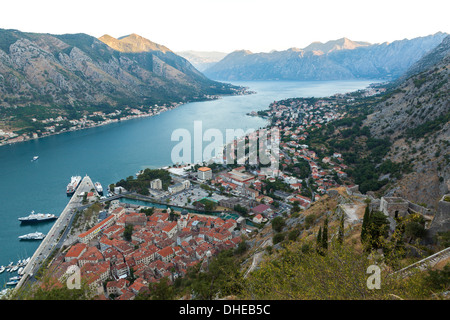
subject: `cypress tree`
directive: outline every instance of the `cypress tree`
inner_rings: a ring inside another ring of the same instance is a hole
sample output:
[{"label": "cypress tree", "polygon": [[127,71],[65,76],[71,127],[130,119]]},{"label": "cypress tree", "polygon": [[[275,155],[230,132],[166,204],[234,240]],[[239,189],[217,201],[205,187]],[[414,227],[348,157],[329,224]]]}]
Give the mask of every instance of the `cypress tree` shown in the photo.
[{"label": "cypress tree", "polygon": [[340,224],[338,233],[338,237],[337,241],[340,245],[341,244],[343,243],[344,235],[344,214],[342,214],[340,220]]},{"label": "cypress tree", "polygon": [[323,231],[322,236],[322,248],[326,250],[328,249],[328,216],[326,216],[324,223]]},{"label": "cypress tree", "polygon": [[370,220],[370,215],[369,208],[368,204],[365,209],[365,213],[364,213],[362,225],[361,232],[361,242],[365,242],[367,233],[367,228],[369,224]]},{"label": "cypress tree", "polygon": [[322,228],[321,226],[317,235],[317,244],[318,248],[321,248],[322,244]]}]

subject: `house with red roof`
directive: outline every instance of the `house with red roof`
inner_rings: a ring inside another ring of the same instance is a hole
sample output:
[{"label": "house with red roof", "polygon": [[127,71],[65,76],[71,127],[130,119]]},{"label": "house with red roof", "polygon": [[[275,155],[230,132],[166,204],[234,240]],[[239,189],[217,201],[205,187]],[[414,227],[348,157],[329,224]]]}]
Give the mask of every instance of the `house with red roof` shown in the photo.
[{"label": "house with red roof", "polygon": [[147,293],[149,290],[148,282],[145,279],[141,278],[137,278],[133,283],[128,289],[132,291],[133,293],[137,295],[138,294]]},{"label": "house with red roof", "polygon": [[88,247],[86,244],[82,243],[77,243],[70,248],[66,254],[64,260],[66,262],[68,262],[74,259],[79,259],[84,252],[86,252],[86,251]]},{"label": "house with red roof", "polygon": [[126,290],[130,283],[128,280],[124,279],[118,279],[120,280],[109,281],[106,285],[106,292],[108,296],[113,295],[122,295]]},{"label": "house with red roof", "polygon": [[162,230],[169,238],[173,237],[177,231],[177,223],[176,221],[172,221],[172,222],[167,223]]},{"label": "house with red roof", "polygon": [[165,262],[169,262],[175,255],[175,253],[172,247],[168,246],[160,250],[156,253],[156,258],[158,258],[162,261]]},{"label": "house with red roof", "polygon": [[251,213],[255,214],[256,215],[260,214],[264,216],[267,216],[272,214],[273,212],[269,205],[263,204],[261,204],[251,209]]},{"label": "house with red roof", "polygon": [[98,247],[88,247],[85,252],[81,255],[78,261],[79,266],[82,267],[86,264],[88,263],[95,264],[101,261],[104,261],[104,258],[102,254],[97,248]]},{"label": "house with red roof", "polygon": [[252,221],[256,223],[262,223],[264,217],[260,214],[258,214],[255,216],[254,217]]}]

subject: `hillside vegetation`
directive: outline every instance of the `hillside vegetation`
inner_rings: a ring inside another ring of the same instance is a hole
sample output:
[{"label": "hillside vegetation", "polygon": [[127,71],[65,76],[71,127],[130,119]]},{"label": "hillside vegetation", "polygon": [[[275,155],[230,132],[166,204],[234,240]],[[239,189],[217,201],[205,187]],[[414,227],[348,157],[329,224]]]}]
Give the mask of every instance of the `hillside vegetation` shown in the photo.
[{"label": "hillside vegetation", "polygon": [[17,30],[0,29],[0,118],[9,122],[4,125],[16,129],[22,128],[31,122],[31,118],[55,117],[59,115],[66,116],[68,120],[81,118],[85,114],[97,111],[108,113],[130,107],[177,104],[183,102],[208,99],[215,95],[234,94],[237,87],[210,80],[198,71],[185,59],[177,55],[168,49],[136,35],[131,35],[116,41],[126,45],[127,50],[109,43],[112,47],[94,37],[84,34],[69,34],[57,35],[21,32]]}]

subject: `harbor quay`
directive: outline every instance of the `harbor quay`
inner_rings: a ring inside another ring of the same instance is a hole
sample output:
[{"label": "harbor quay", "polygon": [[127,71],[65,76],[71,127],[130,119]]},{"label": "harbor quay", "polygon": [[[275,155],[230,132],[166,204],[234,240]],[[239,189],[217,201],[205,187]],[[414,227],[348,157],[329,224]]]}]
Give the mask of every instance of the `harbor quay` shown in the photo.
[{"label": "harbor quay", "polygon": [[81,194],[82,195],[86,192],[91,192],[92,188],[96,194],[97,192],[94,187],[94,184],[89,176],[86,175],[81,181],[68,203],[50,230],[37,249],[24,269],[22,277],[14,289],[16,290],[23,286],[27,281],[31,279],[36,272],[41,267],[43,262],[49,257],[55,247],[58,245],[60,236],[66,229],[78,208],[83,206]]}]

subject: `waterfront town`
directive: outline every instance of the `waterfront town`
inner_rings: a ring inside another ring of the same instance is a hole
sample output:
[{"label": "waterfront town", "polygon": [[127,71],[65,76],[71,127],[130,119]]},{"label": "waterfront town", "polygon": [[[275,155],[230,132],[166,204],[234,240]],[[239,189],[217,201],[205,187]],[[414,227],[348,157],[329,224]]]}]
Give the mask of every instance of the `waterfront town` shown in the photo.
[{"label": "waterfront town", "polygon": [[[279,169],[248,165],[243,158],[244,165],[226,163],[178,164],[162,169],[170,173],[170,185],[158,178],[147,181],[146,193],[127,190],[128,184],[118,183],[109,186],[108,196],[121,195],[164,205],[159,207],[131,204],[118,199],[103,203],[94,217],[95,225],[78,231],[65,249],[54,257],[48,269],[57,286],[64,286],[73,265],[79,268],[82,279],[99,299],[110,299],[127,300],[148,292],[150,284],[166,279],[172,284],[177,278],[185,276],[189,268],[199,264],[201,268],[207,268],[209,259],[222,250],[235,249],[252,236],[252,231],[258,229],[278,215],[284,216],[307,209],[330,189],[344,185],[351,189],[353,185],[346,183],[346,166],[340,154],[335,152],[321,158],[302,141],[306,140],[308,133],[330,121],[342,118],[346,114],[337,102],[350,98],[344,95],[334,99],[316,99],[311,103],[304,99],[290,99],[272,103],[264,115],[272,119],[272,125],[280,131],[279,150]],[[85,195],[85,202],[98,203],[100,198],[92,191]],[[128,177],[128,182],[151,173],[150,168],[136,173],[136,178]],[[238,138],[234,142],[235,147],[245,137]]]},{"label": "waterfront town", "polygon": [[175,108],[182,103],[174,104],[160,106],[156,105],[145,108],[130,108],[128,107],[123,110],[116,110],[110,113],[106,113],[102,111],[96,111],[79,119],[68,119],[68,117],[60,115],[56,117],[41,119],[33,118],[31,119],[34,129],[30,129],[25,132],[4,129],[0,129],[0,146],[14,143],[21,142],[48,136],[65,132],[73,131],[110,124],[116,122],[128,120],[143,117],[155,116],[161,113]]},{"label": "waterfront town", "polygon": [[[166,104],[135,107],[125,107],[119,110],[115,110],[112,112],[96,111],[84,114],[78,118],[69,117],[65,115],[56,115],[52,117],[39,116],[19,120],[29,122],[28,126],[19,130],[13,130],[10,126],[5,124],[15,119],[3,119],[0,123],[0,146],[21,142],[62,133],[100,126],[127,120],[145,117],[155,116],[184,104],[186,102],[175,102]],[[245,95],[255,93],[243,87],[234,90],[235,95]],[[221,98],[216,95],[204,95],[202,99],[209,100],[215,100]]]}]

